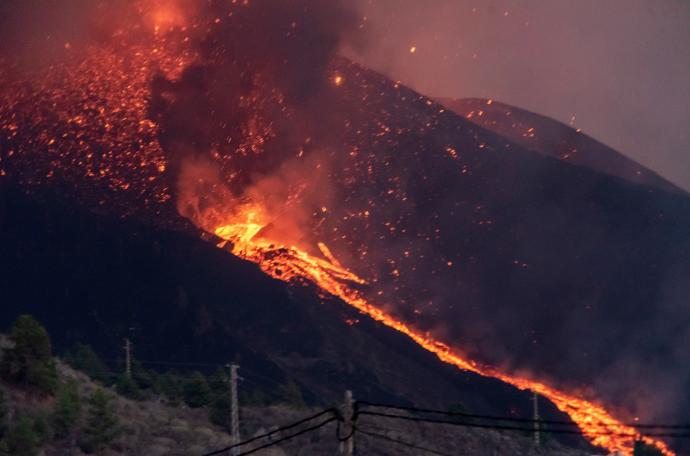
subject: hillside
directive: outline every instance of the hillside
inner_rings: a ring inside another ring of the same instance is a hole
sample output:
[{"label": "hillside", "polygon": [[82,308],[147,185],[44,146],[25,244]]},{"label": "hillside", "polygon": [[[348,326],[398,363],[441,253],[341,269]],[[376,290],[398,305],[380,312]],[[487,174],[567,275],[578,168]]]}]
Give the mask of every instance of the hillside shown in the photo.
[{"label": "hillside", "polygon": [[[230,436],[225,430],[209,422],[207,408],[192,408],[179,404],[171,404],[161,397],[138,401],[125,398],[109,388],[104,388],[118,422],[116,436],[105,449],[94,453],[84,453],[77,444],[88,415],[88,399],[98,389],[104,390],[103,385],[93,381],[87,375],[58,362],[60,382],[75,381],[82,406],[73,434],[63,438],[47,437],[47,441],[41,444],[43,456],[57,456],[94,454],[106,456],[126,455],[173,456],[201,455],[231,445]],[[362,418],[361,423],[362,429],[380,433],[392,438],[422,443],[445,452],[461,451],[465,454],[497,456],[509,453],[530,456],[550,455],[559,456],[583,456],[588,453],[564,448],[548,436],[540,449],[533,448],[531,437],[510,432],[466,429],[453,426],[439,426]],[[261,435],[314,414],[321,409],[305,407],[299,408],[278,404],[267,406],[241,406],[241,435],[245,441],[254,436]],[[305,436],[299,437],[258,453],[269,456],[285,456],[334,454],[338,447],[334,423]],[[40,417],[48,424],[54,408],[54,400],[34,399],[25,391],[0,381],[0,388],[5,394],[10,429],[21,416]],[[357,441],[357,450],[363,454],[380,456],[394,454],[405,456],[418,454],[416,450],[363,435]],[[253,449],[256,445],[247,446],[244,450]]]},{"label": "hillside", "polygon": [[[187,374],[146,372],[136,361],[131,381],[122,371],[108,371],[93,351],[87,347],[66,354],[64,361],[51,357],[51,339],[39,322],[24,314],[12,325],[11,336],[0,336],[0,453],[16,456],[105,455],[199,455],[230,446],[227,372],[205,376],[199,372]],[[432,448],[439,454],[451,454],[459,449],[470,455],[497,455],[506,454],[580,456],[588,453],[564,447],[547,431],[542,431],[541,444],[535,448],[528,426],[521,432],[477,428],[437,423],[425,423],[367,415],[356,419],[358,429],[357,450],[360,454],[385,455],[389,454],[414,455],[421,448]],[[242,442],[257,437],[242,447],[243,453],[269,445],[261,454],[276,456],[330,454],[336,452],[339,444],[334,434],[337,402],[330,403],[329,422],[317,418],[324,409],[306,406],[298,392],[289,392],[270,399],[270,393],[259,400],[255,390],[251,395],[244,392],[248,378],[241,378],[240,414]],[[83,366],[87,371],[79,371],[65,363]],[[278,383],[267,377],[274,392]],[[328,424],[313,429],[309,427],[319,423]],[[415,414],[403,412],[403,416],[414,418]],[[306,436],[291,435],[305,430]],[[386,414],[388,408],[374,408]],[[272,433],[270,438],[262,437],[265,433]],[[14,375],[21,375],[24,379],[20,381]],[[372,407],[364,405],[364,413]],[[398,417],[402,412],[392,410]]]},{"label": "hillside", "polygon": [[[59,353],[77,342],[92,344],[107,359],[122,359],[122,341],[125,336],[133,339],[135,356],[146,367],[212,370],[231,361],[240,363],[250,396],[254,391],[270,396],[276,386],[295,381],[309,404],[323,405],[339,401],[345,389],[352,389],[358,399],[445,409],[456,402],[475,412],[530,417],[530,396],[493,379],[483,378],[437,362],[435,357],[400,335],[366,319],[335,298],[315,295],[309,287],[291,287],[265,276],[257,267],[226,254],[200,239],[135,223],[104,218],[57,203],[35,203],[6,187],[3,220],[0,230],[0,241],[8,247],[1,263],[0,284],[6,295],[0,324],[7,327],[18,314],[30,312],[47,325]],[[545,402],[542,415],[565,418]]]},{"label": "hillside", "polygon": [[[334,109],[324,124],[346,124],[336,135],[312,140],[305,163],[291,158],[285,163],[313,182],[303,202],[272,221],[275,225],[298,218],[305,242],[324,241],[338,258],[359,275],[377,280],[366,292],[395,315],[481,361],[519,371],[570,390],[582,391],[614,407],[624,420],[640,415],[647,421],[676,421],[683,413],[690,381],[683,341],[689,334],[683,297],[687,295],[690,201],[681,194],[653,189],[535,153],[445,110],[435,102],[354,63],[337,59],[330,70],[342,75],[344,82],[324,98]],[[16,298],[12,312],[31,311],[55,328],[56,340],[87,338],[116,354],[128,327],[136,327],[144,360],[168,353],[168,360],[226,362],[231,355],[252,359],[248,354],[262,354],[247,364],[262,373],[290,370],[308,395],[324,396],[323,385],[337,398],[346,387],[354,388],[358,397],[377,396],[438,404],[458,400],[475,409],[513,410],[515,403],[502,394],[470,394],[477,384],[500,385],[447,367],[399,335],[381,335],[377,326],[332,298],[315,299],[312,289],[284,285],[262,276],[259,270],[189,236],[199,232],[175,213],[175,195],[160,202],[139,196],[142,184],[153,191],[165,181],[128,161],[102,164],[105,174],[85,178],[74,164],[74,154],[43,155],[27,150],[5,161],[7,186],[17,182],[21,190],[5,194],[6,215],[2,229],[10,250],[2,265],[2,287]],[[271,167],[266,182],[286,180],[279,142],[242,172]],[[44,209],[12,207],[21,192],[33,193]],[[74,216],[77,207],[86,207],[112,221],[104,236],[98,217]],[[34,140],[29,127],[5,144],[19,149]],[[362,328],[394,343],[379,354],[370,336],[359,336]],[[452,380],[431,381],[416,374],[432,365]],[[272,318],[287,328],[288,341],[276,339]],[[77,128],[79,141],[99,141],[98,133]],[[228,302],[245,303],[248,314],[233,311]],[[528,406],[523,394],[517,407],[523,416]],[[316,159],[329,164],[316,170],[308,168]],[[117,233],[122,228],[133,230],[124,241]],[[244,329],[242,336],[229,336],[238,325]],[[179,344],[191,333],[197,342]],[[658,383],[665,385],[663,396],[658,395]],[[130,147],[125,140],[114,149]],[[173,226],[179,231],[158,231]]]},{"label": "hillside", "polygon": [[493,100],[473,98],[461,99],[451,99],[443,98],[438,101],[454,112],[475,124],[497,133],[529,150],[580,166],[584,166],[593,170],[619,177],[632,182],[667,191],[681,193],[685,192],[652,171],[611,148],[588,136],[579,130],[542,115],[523,109]]},{"label": "hillside", "polygon": [[[83,339],[115,358],[125,335],[134,339],[139,359],[147,361],[222,364],[233,358],[258,375],[297,382],[310,402],[327,401],[351,386],[357,396],[443,405],[458,400],[473,409],[526,415],[527,396],[499,382],[439,365],[436,358],[400,335],[372,322],[312,283],[316,273],[296,275],[280,261],[299,251],[348,273],[338,285],[348,293],[430,339],[440,341],[462,357],[493,368],[505,379],[521,378],[602,404],[618,420],[677,421],[685,415],[690,387],[687,297],[690,293],[690,199],[681,192],[633,180],[621,155],[585,166],[571,163],[548,143],[542,153],[474,123],[429,98],[360,65],[334,56],[331,22],[310,22],[332,40],[317,40],[304,28],[261,3],[246,7],[225,2],[200,2],[200,16],[185,17],[194,27],[172,27],[164,34],[127,20],[125,37],[66,52],[68,57],[52,66],[4,72],[0,111],[3,249],[0,285],[10,298],[5,319],[29,310],[47,323],[61,348]],[[260,255],[248,256],[258,267],[230,255],[262,241]],[[314,55],[304,53],[315,43],[327,45]],[[219,231],[240,236],[218,239]]]}]

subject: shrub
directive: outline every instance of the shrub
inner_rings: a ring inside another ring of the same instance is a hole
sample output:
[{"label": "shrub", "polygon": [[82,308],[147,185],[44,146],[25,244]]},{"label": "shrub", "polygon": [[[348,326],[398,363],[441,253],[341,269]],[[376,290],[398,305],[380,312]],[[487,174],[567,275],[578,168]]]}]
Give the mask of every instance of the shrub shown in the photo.
[{"label": "shrub", "polygon": [[37,454],[39,449],[39,443],[40,439],[35,430],[33,420],[26,416],[21,416],[16,425],[11,428],[5,439],[5,443],[9,454],[17,456],[33,456]]},{"label": "shrub", "polygon": [[174,371],[169,371],[157,377],[154,387],[154,391],[165,396],[171,403],[176,403],[182,398],[182,383],[178,374]]},{"label": "shrub", "polygon": [[89,453],[99,452],[106,448],[110,443],[118,434],[118,422],[117,418],[113,412],[109,399],[101,389],[95,391],[89,401],[89,409],[87,421],[83,431],[83,437],[80,442],[80,446],[84,452]]},{"label": "shrub", "polygon": [[229,431],[231,427],[231,404],[230,397],[227,395],[214,395],[213,399],[210,404],[209,419],[212,423],[222,427],[226,430]]},{"label": "shrub", "polygon": [[57,393],[55,406],[52,418],[53,426],[57,437],[65,437],[71,433],[80,415],[81,408],[81,404],[76,382],[72,380],[60,386]]},{"label": "shrub", "polygon": [[11,331],[11,339],[14,345],[13,347],[6,349],[0,365],[0,373],[8,381],[28,387],[33,387],[44,393],[50,394],[54,393],[58,383],[57,371],[52,356],[52,348],[50,338],[44,327],[30,315],[21,315],[15,322]]},{"label": "shrub", "polygon": [[198,371],[193,373],[185,383],[183,388],[184,402],[190,407],[195,408],[202,407],[209,404],[210,400],[211,392],[206,379],[204,375]]},{"label": "shrub", "polygon": [[125,375],[121,375],[118,379],[116,386],[116,391],[121,395],[127,398],[135,400],[142,400],[142,393],[139,387],[135,381],[131,378]]},{"label": "shrub", "polygon": [[281,402],[296,408],[301,408],[305,407],[305,403],[300,389],[293,381],[289,381],[287,384],[280,387],[280,396]]},{"label": "shrub", "polygon": [[65,362],[75,369],[86,373],[92,379],[105,384],[109,382],[110,378],[107,367],[101,360],[94,350],[88,345],[80,343],[76,343],[73,348],[66,353],[64,357]]}]

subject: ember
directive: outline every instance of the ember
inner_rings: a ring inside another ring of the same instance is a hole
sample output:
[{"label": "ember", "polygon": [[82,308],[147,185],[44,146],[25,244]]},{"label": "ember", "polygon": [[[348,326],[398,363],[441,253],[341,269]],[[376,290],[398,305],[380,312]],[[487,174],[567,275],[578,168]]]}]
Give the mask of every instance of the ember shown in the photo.
[{"label": "ember", "polygon": [[[465,251],[478,238],[509,267],[528,271],[532,264],[504,246],[494,246],[483,236],[505,223],[484,193],[471,202],[463,190],[486,188],[500,196],[514,193],[511,183],[494,178],[490,168],[500,162],[505,169],[524,167],[518,159],[503,156],[513,145],[465,122],[428,98],[371,73],[359,65],[334,56],[342,30],[359,29],[359,20],[345,11],[335,27],[329,2],[314,2],[311,12],[277,4],[278,12],[247,2],[213,2],[195,12],[172,0],[133,2],[130,13],[139,19],[115,28],[108,40],[83,46],[65,45],[68,56],[58,64],[28,69],[2,64],[0,102],[0,176],[10,175],[32,193],[58,183],[93,209],[179,227],[179,219],[168,220],[173,200],[178,213],[215,239],[218,246],[260,266],[268,275],[287,282],[312,284],[416,342],[444,362],[543,395],[571,418],[594,445],[630,454],[638,431],[615,418],[602,404],[476,360],[468,347],[465,353],[427,329],[431,318],[456,305],[470,322],[481,301],[471,283],[480,268],[459,277],[459,271],[473,267],[478,259]],[[675,454],[663,441],[641,437],[668,456]],[[254,23],[280,17],[267,36]],[[327,30],[303,25],[322,16],[329,18]],[[321,43],[311,55],[302,52],[305,44]],[[527,140],[539,135],[531,126],[522,133]],[[473,110],[467,117],[484,117],[484,110]],[[450,296],[439,297],[438,289],[447,289]],[[430,132],[436,133],[432,144],[425,140]],[[412,120],[407,124],[396,121],[403,116]],[[470,228],[482,234],[473,239]]]}]

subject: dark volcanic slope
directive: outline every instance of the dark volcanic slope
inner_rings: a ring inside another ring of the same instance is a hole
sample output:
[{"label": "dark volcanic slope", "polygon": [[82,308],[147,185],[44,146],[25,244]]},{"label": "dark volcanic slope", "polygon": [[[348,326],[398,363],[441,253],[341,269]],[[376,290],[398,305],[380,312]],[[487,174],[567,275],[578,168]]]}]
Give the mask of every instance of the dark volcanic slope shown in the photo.
[{"label": "dark volcanic slope", "polygon": [[[462,372],[439,361],[401,335],[361,317],[342,301],[318,297],[310,288],[292,287],[268,277],[254,265],[236,258],[195,237],[133,223],[102,218],[55,200],[37,205],[13,188],[3,187],[0,196],[0,245],[4,246],[0,262],[0,288],[2,292],[1,328],[6,328],[19,313],[31,312],[47,325],[59,352],[77,341],[93,344],[106,357],[121,359],[122,337],[133,338],[135,358],[150,367],[213,370],[212,366],[234,361],[241,363],[243,395],[259,390],[268,395],[290,380],[297,382],[310,404],[329,404],[338,401],[347,387],[360,399],[445,408],[451,403],[462,402],[472,411],[529,417],[530,396],[498,381]],[[542,405],[546,416],[567,419],[548,404]]]},{"label": "dark volcanic slope", "polygon": [[[332,154],[330,196],[315,200],[317,235],[353,270],[372,281],[370,297],[396,315],[481,360],[518,369],[528,369],[567,387],[591,387],[613,405],[650,419],[687,410],[687,393],[690,389],[690,353],[682,348],[690,342],[690,312],[685,304],[690,293],[690,198],[680,193],[668,192],[537,154],[447,111],[427,98],[356,65],[341,64],[337,69],[344,77],[340,107],[347,117],[344,143],[352,153]],[[317,208],[323,206],[329,209],[322,215]],[[657,393],[663,383],[664,395]]]},{"label": "dark volcanic slope", "polygon": [[474,123],[497,133],[530,150],[604,173],[623,178],[630,181],[669,191],[685,193],[683,191],[657,174],[576,129],[550,118],[519,108],[493,100],[470,98],[468,99],[438,99],[443,105]]},{"label": "dark volcanic slope", "polygon": [[[197,153],[213,163],[225,163],[238,177],[232,185],[253,198],[277,201],[273,225],[297,227],[304,245],[324,241],[345,265],[369,281],[368,297],[391,313],[478,359],[511,369],[526,369],[558,386],[591,388],[609,404],[651,421],[686,409],[690,380],[690,313],[686,307],[690,289],[690,199],[683,195],[633,183],[620,178],[538,154],[457,115],[418,93],[351,62],[337,60],[322,76],[326,80],[342,79],[305,99],[294,111],[268,99],[266,112],[280,111],[266,126],[275,129],[254,152],[240,157],[245,169],[209,147]],[[126,91],[129,74],[117,59],[102,71],[93,66],[96,89],[72,79],[66,93],[59,81],[23,94],[19,103],[2,105],[2,173],[32,192],[59,193],[114,217],[133,214],[154,224],[179,225],[172,202],[178,196],[157,137],[157,125],[147,119],[148,74],[137,75],[137,92]],[[186,83],[170,84],[166,97],[178,101],[159,117],[164,143],[194,139],[196,144],[223,144],[225,120],[206,99],[222,104],[227,71],[217,70],[212,63],[189,72]],[[297,187],[302,193],[281,208],[281,199]],[[86,104],[88,116],[75,120],[71,113],[82,113]],[[195,115],[190,117],[188,102],[194,102]],[[104,136],[103,125],[117,125]],[[212,117],[214,124],[193,121]]]}]

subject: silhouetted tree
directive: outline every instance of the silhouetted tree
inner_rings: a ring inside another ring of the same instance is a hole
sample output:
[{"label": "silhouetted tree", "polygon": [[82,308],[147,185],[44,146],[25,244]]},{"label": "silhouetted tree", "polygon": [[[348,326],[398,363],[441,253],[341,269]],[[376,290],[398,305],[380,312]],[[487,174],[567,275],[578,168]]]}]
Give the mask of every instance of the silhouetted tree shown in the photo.
[{"label": "silhouetted tree", "polygon": [[63,360],[72,367],[85,373],[92,379],[107,384],[110,379],[106,365],[102,361],[93,349],[88,345],[80,343],[76,343],[73,348],[66,353]]},{"label": "silhouetted tree", "polygon": [[64,437],[70,434],[74,427],[80,415],[81,407],[81,403],[76,382],[71,379],[68,383],[62,384],[58,390],[52,420],[55,432],[57,437]]},{"label": "silhouetted tree", "polygon": [[184,384],[183,393],[185,403],[190,407],[195,408],[202,407],[209,404],[211,392],[205,376],[201,372],[195,371]]},{"label": "silhouetted tree", "polygon": [[22,416],[14,426],[10,430],[6,437],[5,442],[8,453],[15,456],[33,456],[38,453],[40,440],[34,428],[34,423],[32,419],[27,416]]},{"label": "silhouetted tree", "polygon": [[178,373],[174,371],[169,371],[157,377],[154,387],[154,391],[165,396],[171,403],[177,403],[182,397],[182,381]]},{"label": "silhouetted tree", "polygon": [[149,370],[144,368],[140,363],[135,360],[133,364],[133,379],[137,386],[142,390],[149,390],[153,389],[157,379],[158,375],[154,370]]},{"label": "silhouetted tree", "polygon": [[135,400],[142,400],[142,394],[141,390],[135,381],[125,375],[121,375],[118,379],[116,386],[116,391],[121,395],[127,398]]},{"label": "silhouetted tree", "polygon": [[211,392],[215,395],[225,395],[229,394],[229,383],[227,373],[221,368],[219,368],[209,377],[208,382]]},{"label": "silhouetted tree", "polygon": [[39,446],[53,439],[54,435],[50,414],[46,409],[38,409],[31,416],[33,423],[33,428],[39,440]]},{"label": "silhouetted tree", "polygon": [[118,420],[113,411],[108,397],[102,390],[97,389],[89,400],[89,408],[87,421],[83,431],[83,437],[80,442],[80,446],[84,452],[89,453],[100,452],[117,436],[118,430]]},{"label": "silhouetted tree", "polygon": [[300,389],[293,381],[289,381],[286,385],[281,386],[280,391],[281,402],[297,408],[301,408],[305,407],[305,403]]},{"label": "silhouetted tree", "polygon": [[11,331],[11,339],[13,346],[5,350],[3,358],[0,364],[0,371],[6,380],[28,387],[33,387],[44,393],[52,394],[58,385],[55,363],[52,357],[52,348],[50,338],[44,327],[30,315],[21,315],[16,320]]}]

